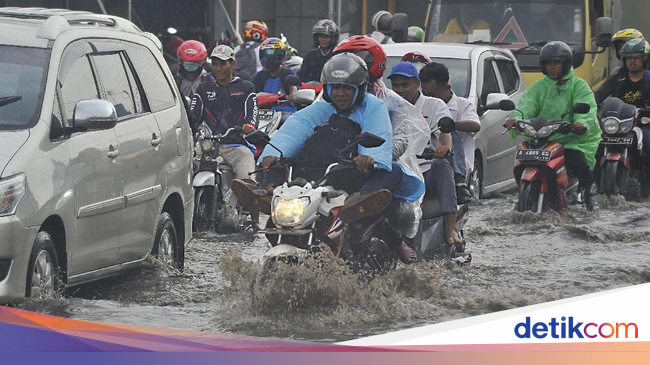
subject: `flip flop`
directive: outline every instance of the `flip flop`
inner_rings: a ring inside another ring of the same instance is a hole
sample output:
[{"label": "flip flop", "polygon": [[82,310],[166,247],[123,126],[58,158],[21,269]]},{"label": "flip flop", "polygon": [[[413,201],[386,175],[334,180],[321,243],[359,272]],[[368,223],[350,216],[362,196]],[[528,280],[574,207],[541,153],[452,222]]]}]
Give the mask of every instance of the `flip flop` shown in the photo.
[{"label": "flip flop", "polygon": [[401,261],[406,264],[410,264],[414,263],[417,259],[417,255],[415,251],[405,243],[401,243],[397,248],[397,253]]}]

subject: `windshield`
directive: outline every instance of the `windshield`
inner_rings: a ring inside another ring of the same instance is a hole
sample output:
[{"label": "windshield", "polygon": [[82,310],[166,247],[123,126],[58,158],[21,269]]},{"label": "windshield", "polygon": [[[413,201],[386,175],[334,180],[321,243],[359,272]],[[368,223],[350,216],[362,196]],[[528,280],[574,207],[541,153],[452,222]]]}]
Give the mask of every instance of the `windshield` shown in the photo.
[{"label": "windshield", "polygon": [[[427,40],[435,42],[468,43],[493,43],[495,46],[514,50],[522,69],[539,68],[537,56],[541,48],[546,42],[557,40],[567,42],[573,49],[582,49],[584,28],[584,0],[567,0],[561,1],[533,0],[434,0],[434,5],[431,12],[427,32]],[[520,53],[515,52],[520,49]]]},{"label": "windshield", "polygon": [[[428,55],[431,58],[432,62],[442,63],[448,68],[450,76],[450,80],[449,82],[452,87],[452,89],[456,95],[467,98],[469,95],[471,76],[470,61],[463,59],[456,59],[432,57]],[[384,82],[391,88],[390,80],[387,79],[393,66],[401,60],[401,57],[393,56],[387,56],[387,72],[384,73]]]},{"label": "windshield", "polygon": [[29,48],[13,46],[0,45],[0,129],[23,129],[35,125],[40,113],[40,107],[44,90],[44,83],[49,56],[49,50],[45,49]]}]

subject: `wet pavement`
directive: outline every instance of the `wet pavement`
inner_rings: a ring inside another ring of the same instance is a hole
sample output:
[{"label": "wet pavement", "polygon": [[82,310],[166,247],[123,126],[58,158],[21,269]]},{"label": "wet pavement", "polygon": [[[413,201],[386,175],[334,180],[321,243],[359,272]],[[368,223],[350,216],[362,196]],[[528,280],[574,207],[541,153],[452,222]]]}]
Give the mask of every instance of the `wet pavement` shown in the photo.
[{"label": "wet pavement", "polygon": [[263,236],[250,233],[223,235],[209,233],[196,235],[186,250],[186,270],[183,274],[165,269],[156,262],[149,262],[143,269],[124,275],[68,289],[63,298],[44,301],[29,300],[18,308],[75,319],[236,334],[327,342],[336,342],[413,327],[649,282],[650,276],[650,201],[632,203],[620,198],[599,198],[601,211],[589,214],[582,206],[572,206],[567,214],[549,212],[541,215],[513,212],[516,194],[503,194],[471,205],[470,219],[464,233],[474,258],[471,265],[463,267],[444,267],[434,263],[400,266],[388,275],[370,281],[360,280],[335,258],[329,258],[327,266],[284,267],[271,277],[261,275],[261,257],[268,247]]}]

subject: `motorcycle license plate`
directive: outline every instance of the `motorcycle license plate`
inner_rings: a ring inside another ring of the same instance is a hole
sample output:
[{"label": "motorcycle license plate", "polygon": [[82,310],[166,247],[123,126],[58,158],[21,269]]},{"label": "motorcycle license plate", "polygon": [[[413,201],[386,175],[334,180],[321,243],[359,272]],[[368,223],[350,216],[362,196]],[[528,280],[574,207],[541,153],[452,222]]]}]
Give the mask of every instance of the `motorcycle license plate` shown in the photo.
[{"label": "motorcycle license plate", "polygon": [[603,144],[632,144],[633,140],[632,138],[625,138],[609,137],[605,137],[601,140]]},{"label": "motorcycle license plate", "polygon": [[258,117],[260,121],[267,121],[273,119],[274,115],[275,112],[272,110],[259,110],[258,113]]},{"label": "motorcycle license plate", "polygon": [[516,157],[517,160],[532,161],[538,161],[545,162],[550,161],[551,151],[541,150],[518,150]]}]

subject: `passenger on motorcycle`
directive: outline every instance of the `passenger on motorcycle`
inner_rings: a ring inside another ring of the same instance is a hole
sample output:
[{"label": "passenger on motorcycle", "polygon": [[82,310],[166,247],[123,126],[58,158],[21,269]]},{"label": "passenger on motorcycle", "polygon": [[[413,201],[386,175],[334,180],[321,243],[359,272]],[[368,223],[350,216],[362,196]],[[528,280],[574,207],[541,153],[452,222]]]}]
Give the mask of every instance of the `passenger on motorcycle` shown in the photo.
[{"label": "passenger on motorcycle", "polygon": [[[563,42],[557,41],[548,42],[541,50],[539,57],[540,65],[545,76],[534,83],[525,91],[514,114],[514,119],[508,119],[504,126],[510,129],[515,123],[515,119],[528,119],[538,117],[573,122],[573,131],[567,135],[555,134],[550,140],[562,144],[566,150],[565,155],[567,168],[571,170],[579,180],[580,187],[584,189],[586,208],[591,211],[598,210],[593,181],[593,169],[595,165],[595,155],[601,140],[601,130],[596,117],[596,104],[593,93],[586,82],[582,79],[574,75],[571,48]],[[573,105],[578,103],[585,103],[591,106],[590,112],[586,114],[575,114],[571,113]],[[514,139],[519,133],[512,129],[509,136]]]},{"label": "passenger on motorcycle", "polygon": [[[316,102],[291,116],[287,121],[285,127],[279,130],[271,139],[271,143],[280,149],[285,157],[298,158],[312,136],[318,135],[318,129],[342,118],[359,127],[360,133],[369,132],[379,136],[385,140],[383,145],[373,148],[358,147],[353,160],[361,176],[358,180],[362,186],[358,194],[351,194],[341,209],[339,216],[343,222],[350,223],[381,213],[393,198],[412,202],[418,200],[424,192],[424,185],[421,179],[411,171],[403,168],[392,160],[393,135],[389,116],[386,108],[381,100],[365,92],[368,82],[368,70],[362,59],[353,54],[343,53],[332,57],[323,68],[322,79],[324,86],[324,102]],[[408,263],[415,261],[415,252],[404,242],[387,239],[388,243],[394,248],[403,262]],[[259,160],[263,168],[269,168],[281,154],[274,149],[266,147]],[[336,154],[332,146],[323,140],[318,154]],[[242,198],[243,203],[255,204],[258,199],[253,192],[253,188],[249,187],[248,198]]]},{"label": "passenger on motorcycle", "polygon": [[447,225],[445,229],[446,235],[446,242],[451,245],[463,244],[458,235],[456,223],[457,207],[456,189],[454,187],[454,174],[451,164],[450,158],[446,158],[452,147],[452,136],[448,133],[441,133],[438,129],[438,121],[444,117],[450,117],[449,110],[443,101],[436,98],[425,96],[420,92],[420,82],[417,69],[412,63],[403,61],[393,66],[389,77],[394,91],[417,108],[427,121],[429,125],[430,145],[435,151],[435,157],[432,161],[420,160],[419,167],[424,174],[426,186],[426,195],[438,197],[443,215]]},{"label": "passenger on motorcycle", "polygon": [[339,29],[335,22],[328,19],[324,19],[317,22],[314,26],[312,31],[313,41],[312,49],[308,51],[303,60],[298,76],[302,82],[306,82],[315,81],[320,82],[321,73],[324,65],[333,55],[333,51],[338,43],[339,35]]},{"label": "passenger on motorcycle", "polygon": [[[369,70],[369,81],[367,91],[383,101],[388,110],[393,130],[393,159],[397,161],[423,179],[416,156],[422,153],[428,142],[430,133],[429,127],[422,115],[415,107],[387,87],[381,79],[386,67],[386,54],[379,42],[367,36],[353,36],[340,43],[334,50],[334,54],[346,52],[354,53],[364,60]],[[412,238],[417,232],[421,215],[419,204],[405,205],[392,206],[390,210],[400,223],[399,225],[401,232],[408,238]]]},{"label": "passenger on motorcycle", "polygon": [[177,56],[179,61],[179,70],[174,79],[182,95],[188,98],[192,98],[199,86],[203,82],[214,82],[214,77],[204,69],[208,56],[207,50],[204,44],[198,41],[190,40],[182,43],[177,52]]},{"label": "passenger on motorcycle", "polygon": [[[618,73],[611,75],[599,89],[594,93],[597,104],[601,104],[609,95],[620,99],[629,104],[633,105],[638,108],[650,107],[650,71],[644,68],[644,64],[650,59],[650,44],[643,39],[639,38],[635,38],[626,42],[620,50],[620,55],[623,61],[623,65],[619,69]],[[643,135],[643,150],[646,156],[650,156],[650,125],[639,125]],[[643,183],[647,190],[647,180]],[[646,167],[650,162],[645,160]]]},{"label": "passenger on motorcycle", "polygon": [[[628,28],[629,29],[624,29],[617,32],[612,36],[611,43],[611,47],[615,50],[615,54],[617,59],[621,60],[621,56],[620,51],[624,44],[630,40],[635,39],[642,39],[643,37],[642,33],[636,29]],[[614,74],[618,71],[618,67],[611,73]]]},{"label": "passenger on motorcycle", "polygon": [[[283,66],[287,51],[285,43],[278,38],[269,38],[260,45],[259,56],[262,62],[264,69],[256,73],[252,80],[256,92],[263,92],[275,94],[281,93],[287,95],[289,102],[278,106],[274,106],[273,109],[284,113],[296,113],[296,106],[292,102],[297,89],[295,86],[285,85],[285,78],[290,75],[296,75],[294,71]],[[289,116],[283,117],[283,122]]]},{"label": "passenger on motorcycle", "polygon": [[404,61],[412,63],[417,69],[419,71],[427,64],[431,63],[432,62],[430,58],[424,54],[418,51],[412,51],[414,52],[409,52],[404,55],[401,59],[401,61]]},{"label": "passenger on motorcycle", "polygon": [[[474,134],[480,131],[480,120],[477,114],[475,106],[467,99],[455,95],[449,84],[449,71],[445,65],[438,63],[431,63],[423,68],[419,74],[423,94],[427,96],[438,98],[444,101],[449,109],[452,118],[455,122],[455,130],[451,133],[454,143],[454,152],[462,148],[464,152],[466,171],[472,171],[474,165],[475,151]],[[459,203],[470,201],[472,196],[466,184],[466,176],[456,173],[454,177],[456,184],[457,195]]]},{"label": "passenger on motorcycle", "polygon": [[234,50],[238,64],[235,71],[235,75],[245,80],[249,80],[254,76],[256,72],[261,71],[263,67],[259,55],[259,48],[262,42],[267,39],[268,28],[264,22],[252,20],[246,23],[244,31],[244,44],[238,45]]}]

